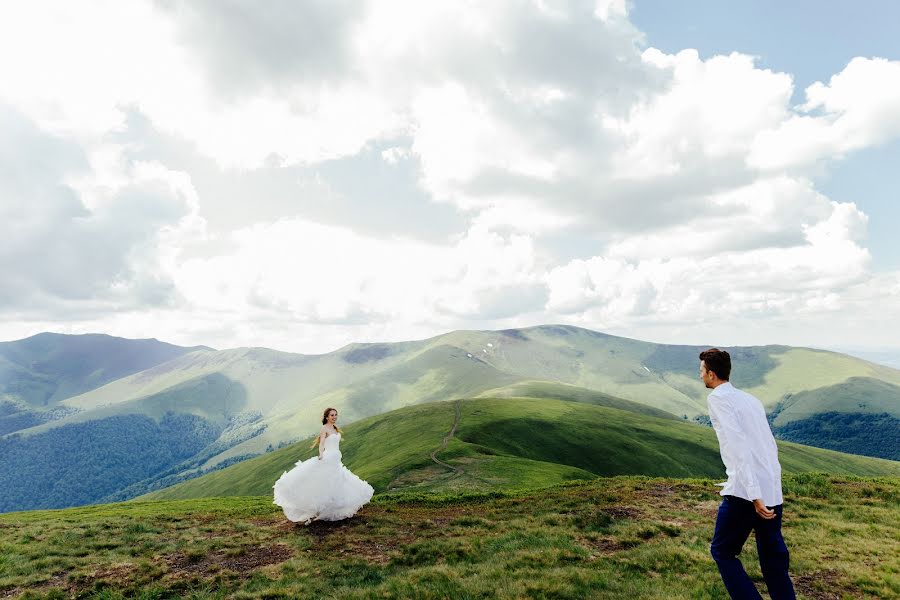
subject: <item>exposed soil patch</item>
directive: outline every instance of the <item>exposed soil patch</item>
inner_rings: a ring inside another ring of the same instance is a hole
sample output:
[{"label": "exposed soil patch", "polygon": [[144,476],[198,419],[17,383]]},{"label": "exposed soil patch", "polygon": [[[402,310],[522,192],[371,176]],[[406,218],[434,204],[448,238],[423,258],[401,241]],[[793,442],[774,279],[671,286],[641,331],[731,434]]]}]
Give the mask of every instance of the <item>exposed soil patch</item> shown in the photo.
[{"label": "exposed soil patch", "polygon": [[203,539],[224,538],[232,538],[234,535],[231,531],[221,530],[217,531],[203,532],[199,537]]},{"label": "exposed soil patch", "polygon": [[199,515],[194,515],[191,520],[193,523],[191,524],[208,524],[214,522],[218,522],[222,519],[220,516],[213,514],[201,514]]},{"label": "exposed soil patch", "polygon": [[440,527],[442,527],[462,517],[473,516],[473,511],[466,507],[456,507],[440,511],[440,516],[434,516],[427,520],[433,525]]},{"label": "exposed soil patch", "polygon": [[[351,522],[347,520],[339,521],[313,521],[307,525],[299,524],[300,530],[304,531],[321,542],[333,534],[342,532],[352,528],[356,525],[361,524],[361,521]],[[296,524],[295,529],[298,527]]]},{"label": "exposed soil patch", "polygon": [[[69,578],[67,571],[56,573],[48,580],[37,586],[28,587],[26,591],[37,592],[46,592],[54,588],[63,589],[68,595],[76,595],[80,592],[94,588],[95,584],[102,581],[119,586],[126,585],[130,582],[135,571],[134,565],[126,564],[101,568],[90,574],[81,575]],[[0,598],[13,598],[25,593],[26,589],[20,588],[13,588],[0,592]]]},{"label": "exposed soil patch", "polygon": [[795,591],[814,600],[840,600],[847,595],[858,597],[859,589],[841,578],[840,574],[835,570],[825,570],[799,575],[792,575]]},{"label": "exposed soil patch", "polygon": [[383,565],[391,561],[392,555],[400,545],[399,540],[393,539],[380,541],[362,540],[356,541],[348,545],[341,550],[342,554],[358,557],[372,564]]},{"label": "exposed soil patch", "polygon": [[636,495],[640,497],[663,498],[668,498],[679,493],[686,492],[697,492],[697,487],[689,484],[655,484],[643,490],[635,490]]},{"label": "exposed soil patch", "polygon": [[97,570],[93,574],[76,578],[73,583],[75,588],[92,588],[96,582],[103,581],[121,586],[122,584],[126,584],[131,580],[135,570],[135,566],[130,564],[105,567]]},{"label": "exposed soil patch", "polygon": [[593,552],[603,555],[611,555],[626,549],[626,547],[620,542],[611,538],[603,538],[598,540],[580,539],[582,544]]},{"label": "exposed soil patch", "polygon": [[644,514],[643,511],[635,507],[623,506],[613,506],[607,507],[598,508],[596,512],[605,514],[614,519],[636,519],[640,517]]},{"label": "exposed soil patch", "polygon": [[719,501],[711,500],[698,503],[694,507],[697,512],[704,517],[710,518],[714,518],[717,516],[720,503]]},{"label": "exposed soil patch", "polygon": [[270,546],[247,546],[242,548],[240,554],[231,554],[223,550],[215,551],[200,557],[196,557],[179,553],[165,557],[169,571],[169,575],[178,578],[183,575],[207,575],[224,570],[231,570],[243,577],[248,577],[251,571],[269,565],[282,563],[292,557],[293,551],[285,545],[278,544]]}]

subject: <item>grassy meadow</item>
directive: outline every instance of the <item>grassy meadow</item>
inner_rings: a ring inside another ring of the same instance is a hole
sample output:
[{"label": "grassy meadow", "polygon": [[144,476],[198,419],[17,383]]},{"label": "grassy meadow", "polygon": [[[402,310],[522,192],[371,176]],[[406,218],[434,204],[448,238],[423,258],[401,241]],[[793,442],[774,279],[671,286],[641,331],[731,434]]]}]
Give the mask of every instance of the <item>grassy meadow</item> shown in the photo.
[{"label": "grassy meadow", "polygon": [[[654,409],[571,386],[556,392],[570,399],[505,397],[468,399],[409,406],[347,425],[342,446],[345,464],[376,487],[379,494],[353,518],[335,523],[292,524],[272,502],[272,485],[285,469],[314,454],[307,440],[126,502],[0,514],[0,598],[47,599],[286,598],[502,598],[667,598],[723,599],[727,597],[707,549],[719,500],[715,483],[724,477],[714,431]],[[780,442],[786,497],[785,535],[792,553],[792,570],[799,597],[808,599],[893,598],[900,596],[900,463]],[[750,576],[762,584],[754,547],[750,542],[743,552]],[[525,386],[505,390],[523,394]]]},{"label": "grassy meadow", "polygon": [[[0,515],[0,598],[162,599],[167,598],[310,598],[373,599],[377,598],[464,599],[572,598],[727,599],[708,551],[718,500],[712,480],[620,476],[567,483],[547,488],[467,493],[412,493],[378,496],[350,520],[301,526],[286,521],[269,496],[133,502]],[[791,553],[792,574],[800,599],[897,598],[900,594],[900,478],[871,478],[802,474],[785,477],[786,505],[784,531]],[[752,540],[741,555],[752,578],[763,586]]]}]

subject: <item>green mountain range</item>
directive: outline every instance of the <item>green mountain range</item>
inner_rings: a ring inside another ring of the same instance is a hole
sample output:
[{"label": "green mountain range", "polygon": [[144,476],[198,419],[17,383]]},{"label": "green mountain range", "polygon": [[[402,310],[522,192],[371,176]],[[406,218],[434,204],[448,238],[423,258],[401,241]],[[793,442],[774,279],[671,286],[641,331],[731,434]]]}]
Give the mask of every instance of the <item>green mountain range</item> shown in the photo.
[{"label": "green mountain range", "polygon": [[60,401],[97,388],[117,379],[142,371],[190,352],[212,349],[200,346],[191,348],[180,347],[153,339],[131,340],[98,334],[70,335],[44,333],[13,342],[0,342],[0,405],[4,414],[10,415],[14,410],[41,409],[57,406]]},{"label": "green mountain range", "polygon": [[[62,506],[132,497],[207,473],[304,439],[316,431],[324,407],[337,407],[345,425],[403,407],[462,398],[515,397],[560,398],[617,408],[641,408],[684,421],[704,421],[707,391],[697,379],[697,354],[705,347],[662,345],[603,334],[578,327],[552,325],[500,331],[456,331],[421,341],[351,345],[324,355],[300,355],[259,348],[221,350],[171,347],[172,357],[145,366],[119,359],[122,353],[91,358],[72,374],[62,368],[43,371],[49,393],[29,396],[31,419],[9,420],[0,444],[0,510]],[[768,409],[776,435],[808,444],[900,460],[900,371],[832,352],[782,346],[729,347],[734,363],[732,382],[758,396]],[[9,399],[8,369],[1,382]],[[43,350],[45,356],[60,355],[51,345]],[[74,483],[88,480],[92,486],[74,489]],[[21,408],[27,395],[21,394],[14,400]]]}]

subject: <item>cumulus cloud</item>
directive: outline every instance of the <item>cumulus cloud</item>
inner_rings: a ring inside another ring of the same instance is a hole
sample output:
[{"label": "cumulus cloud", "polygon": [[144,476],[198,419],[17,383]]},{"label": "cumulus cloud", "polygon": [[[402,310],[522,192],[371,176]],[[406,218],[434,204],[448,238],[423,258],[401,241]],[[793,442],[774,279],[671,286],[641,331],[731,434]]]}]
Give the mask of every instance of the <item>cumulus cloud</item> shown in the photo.
[{"label": "cumulus cloud", "polygon": [[[608,247],[608,256],[634,260],[675,255],[684,256],[700,256],[731,251],[743,251],[769,247],[782,248],[795,246],[805,241],[805,229],[823,222],[831,216],[835,209],[835,204],[816,190],[808,179],[796,177],[779,176],[766,179],[762,178],[744,186],[699,197],[702,204],[697,210],[683,216],[681,222],[647,233],[624,235]],[[853,204],[845,203],[840,208],[855,215],[861,223],[867,218]],[[859,225],[846,223],[853,228],[853,240],[861,241]]]},{"label": "cumulus cloud", "polygon": [[[775,323],[789,314],[818,319],[837,310],[861,310],[867,294],[879,299],[865,238],[867,217],[856,204],[835,202],[815,188],[822,164],[900,136],[900,61],[857,57],[829,80],[807,87],[805,103],[792,107],[793,77],[759,67],[754,57],[736,53],[702,59],[696,50],[661,53],[630,22],[624,0],[469,2],[269,2],[262,6],[229,2],[31,3],[5,7],[0,23],[0,141],[4,279],[0,300],[9,312],[27,305],[61,317],[77,307],[128,313],[128,321],[108,321],[121,333],[133,322],[175,330],[189,321],[196,333],[236,341],[260,331],[286,344],[281,320],[298,332],[343,331],[316,339],[423,333],[462,325],[495,326],[563,320],[594,327],[679,329],[712,307],[737,322],[754,316]],[[555,261],[547,240],[574,248]],[[432,234],[404,235],[403,221]],[[376,190],[374,172],[395,178]]]},{"label": "cumulus cloud", "polygon": [[827,83],[817,82],[806,88],[807,102],[799,107],[797,112],[771,128],[760,131],[748,157],[748,164],[765,169],[777,169],[805,167],[822,160],[839,158],[852,151],[882,143],[900,136],[900,62],[879,58],[856,57]]},{"label": "cumulus cloud", "polygon": [[[445,247],[408,240],[382,240],[360,235],[350,230],[295,219],[253,226],[233,232],[234,251],[209,258],[195,258],[183,262],[174,274],[178,288],[203,309],[245,318],[255,313],[271,312],[297,322],[354,325],[395,320],[416,323],[427,322],[439,314],[455,317],[497,318],[541,308],[547,298],[539,277],[535,272],[536,258],[531,240],[522,236],[505,237],[482,229],[471,229],[452,246]],[[498,302],[498,297],[517,298],[513,304]]]},{"label": "cumulus cloud", "polygon": [[260,5],[232,0],[178,2],[165,0],[156,3],[177,25],[175,38],[179,44],[191,47],[204,67],[198,71],[212,83],[217,92],[232,101],[242,96],[257,94],[260,89],[289,90],[300,82],[310,82],[320,86],[337,83],[353,70],[352,39],[353,29],[364,8],[364,3],[356,0],[310,0],[300,3],[289,0],[273,0]]},{"label": "cumulus cloud", "polygon": [[98,186],[91,155],[80,146],[38,130],[25,116],[0,104],[0,164],[0,218],[0,269],[3,273],[2,308],[21,314],[55,311],[75,313],[172,303],[177,292],[165,276],[164,263],[175,259],[170,245],[182,243],[185,232],[203,227],[192,219],[198,205],[189,181],[159,164],[118,164],[119,176],[105,179],[106,186]]}]

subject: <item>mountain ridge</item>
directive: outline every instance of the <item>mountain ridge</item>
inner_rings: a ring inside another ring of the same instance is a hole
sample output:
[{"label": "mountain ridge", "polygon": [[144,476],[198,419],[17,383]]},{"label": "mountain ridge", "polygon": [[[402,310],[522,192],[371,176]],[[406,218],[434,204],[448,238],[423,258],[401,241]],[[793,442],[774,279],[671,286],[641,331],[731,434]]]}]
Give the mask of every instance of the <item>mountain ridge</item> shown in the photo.
[{"label": "mountain ridge", "polygon": [[[1,443],[28,446],[9,473],[46,464],[41,452],[42,441],[77,448],[80,437],[106,419],[135,420],[131,426],[149,432],[166,418],[183,418],[188,430],[219,435],[191,457],[178,463],[159,463],[159,469],[138,480],[122,481],[121,490],[152,489],[156,482],[172,482],[287,445],[314,433],[324,406],[337,407],[345,424],[399,408],[426,402],[490,395],[517,395],[516,389],[551,387],[547,394],[576,395],[586,402],[610,398],[674,415],[682,420],[702,420],[706,411],[706,390],[696,376],[698,355],[705,346],[655,344],[567,325],[542,325],[494,331],[458,330],[414,341],[353,343],[326,354],[296,354],[255,346],[217,350],[181,348],[175,357],[59,401],[49,411],[25,413],[46,418],[29,420],[17,412],[6,414],[0,409]],[[729,348],[735,363],[732,381],[757,396],[767,407],[775,434],[818,446],[889,458],[897,456],[892,431],[900,415],[900,371],[830,351],[775,345]],[[114,457],[82,455],[74,458],[102,461],[94,467],[102,472]],[[112,445],[127,463],[128,439]],[[39,471],[39,477],[61,477],[63,473]],[[156,425],[142,424],[149,417]],[[865,402],[853,400],[863,394]],[[849,426],[836,428],[839,421]]]}]

